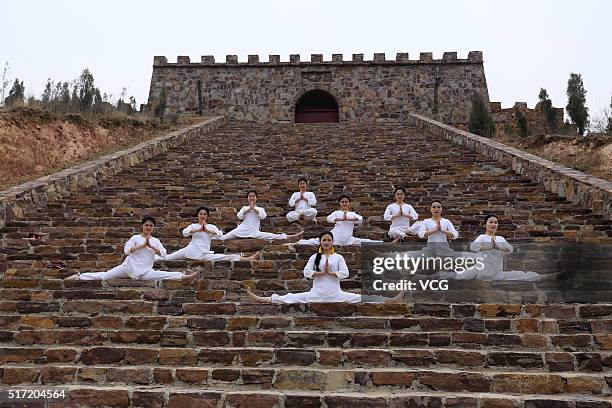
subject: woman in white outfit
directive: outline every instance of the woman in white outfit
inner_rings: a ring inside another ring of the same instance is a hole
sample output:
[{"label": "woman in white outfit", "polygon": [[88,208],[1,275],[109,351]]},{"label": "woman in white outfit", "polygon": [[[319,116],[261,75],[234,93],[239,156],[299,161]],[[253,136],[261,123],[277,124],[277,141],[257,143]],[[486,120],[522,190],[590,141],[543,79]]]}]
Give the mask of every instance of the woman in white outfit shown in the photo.
[{"label": "woman in white outfit", "polygon": [[299,191],[293,193],[289,200],[289,206],[296,209],[289,212],[286,217],[289,222],[294,222],[303,218],[308,221],[314,221],[316,224],[316,219],[317,211],[314,207],[317,202],[314,193],[307,191],[307,180],[301,177],[298,182]]},{"label": "woman in white outfit", "polygon": [[173,261],[187,259],[209,261],[219,261],[226,260],[230,261],[253,260],[259,258],[259,253],[256,253],[249,257],[244,257],[239,254],[215,254],[210,248],[212,239],[220,239],[223,234],[215,225],[207,223],[209,215],[209,208],[202,206],[197,209],[196,214],[198,218],[198,223],[189,224],[183,231],[184,237],[191,237],[190,243],[185,247],[171,254],[167,255],[164,259],[166,261]]},{"label": "woman in white outfit", "polygon": [[243,220],[241,224],[231,231],[226,234],[222,235],[220,239],[225,240],[240,238],[250,238],[263,239],[268,241],[279,240],[288,240],[292,242],[297,241],[303,234],[303,232],[292,235],[288,235],[284,233],[278,234],[260,231],[260,224],[261,220],[265,219],[267,215],[264,209],[256,205],[257,199],[257,193],[254,191],[249,191],[247,195],[248,205],[241,208],[237,215],[238,219]]},{"label": "woman in white outfit", "polygon": [[124,247],[124,252],[127,257],[122,264],[106,272],[79,273],[66,278],[68,280],[104,280],[125,278],[129,278],[141,280],[157,280],[170,279],[177,280],[182,279],[193,280],[197,275],[197,271],[190,274],[184,274],[181,272],[170,272],[154,270],[153,267],[156,255],[163,259],[166,257],[166,250],[158,239],[152,236],[156,222],[154,218],[150,216],[145,216],[141,222],[141,234],[133,235]]},{"label": "woman in white outfit", "polygon": [[404,202],[405,196],[405,189],[402,187],[397,187],[394,192],[395,202],[387,206],[383,217],[385,221],[391,221],[391,225],[388,233],[389,237],[393,239],[393,242],[397,242],[404,239],[408,233],[414,235],[417,233],[420,223],[414,223],[411,227],[409,222],[418,220],[418,214],[411,205]]},{"label": "woman in white outfit", "polygon": [[513,252],[513,247],[501,236],[496,235],[498,227],[498,220],[496,216],[488,214],[485,218],[485,233],[477,237],[470,245],[470,250],[479,254],[485,267],[478,268],[474,267],[467,269],[462,273],[457,273],[455,279],[462,280],[473,279],[486,280],[490,281],[495,280],[520,281],[535,281],[540,280],[541,275],[535,272],[515,271],[503,271],[504,261],[504,256]]},{"label": "woman in white outfit", "polygon": [[432,216],[421,223],[418,232],[418,236],[421,238],[427,238],[427,243],[448,243],[448,240],[452,240],[457,239],[459,235],[458,232],[450,220],[442,217],[442,206],[441,202],[436,200],[432,202],[430,209]]},{"label": "woman in white outfit", "polygon": [[[312,288],[309,292],[295,293],[290,293],[283,295],[274,294],[269,297],[256,296],[248,287],[247,292],[250,299],[255,302],[262,303],[290,304],[295,303],[327,303],[334,302],[357,303],[361,301],[361,295],[343,291],[340,286],[340,280],[349,278],[349,271],[345,260],[342,255],[335,253],[333,246],[335,236],[330,232],[323,232],[319,237],[320,245],[317,253],[311,256],[303,271],[305,278],[314,279]],[[384,303],[395,303],[403,300],[403,291],[395,298],[381,298]]]},{"label": "woman in white outfit", "polygon": [[[346,195],[342,195],[339,199],[340,209],[329,214],[327,218],[328,223],[335,224],[335,225],[331,232],[335,238],[333,239],[337,245],[360,245],[365,242],[372,243],[382,243],[382,241],[362,238],[357,238],[353,236],[354,225],[362,223],[363,217],[355,212],[350,211],[350,198]],[[299,240],[296,244],[299,245],[319,245],[319,239],[317,238]]]}]

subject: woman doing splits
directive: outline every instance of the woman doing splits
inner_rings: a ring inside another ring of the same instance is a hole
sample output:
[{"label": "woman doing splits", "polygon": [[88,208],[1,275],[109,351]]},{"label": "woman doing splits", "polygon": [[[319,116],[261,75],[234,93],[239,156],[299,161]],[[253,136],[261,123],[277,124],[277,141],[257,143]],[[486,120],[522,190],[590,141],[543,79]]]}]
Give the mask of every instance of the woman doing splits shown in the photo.
[{"label": "woman doing splits", "polygon": [[[357,238],[353,236],[353,232],[355,224],[361,224],[363,220],[363,217],[355,212],[349,211],[350,207],[350,199],[347,195],[343,195],[339,198],[340,210],[333,211],[327,218],[327,222],[335,225],[331,232],[335,238],[335,243],[338,245],[360,245],[363,243],[382,243],[382,241],[362,238]],[[319,238],[312,238],[310,239],[302,239],[295,243],[298,245],[319,245]]]},{"label": "woman doing splits", "polygon": [[453,240],[458,238],[458,233],[450,220],[442,217],[442,205],[440,201],[433,201],[430,208],[432,217],[425,220],[420,224],[418,235],[421,238],[427,238],[428,243],[448,243],[449,239]]},{"label": "woman doing splits", "polygon": [[415,223],[410,227],[410,221],[418,221],[418,214],[411,205],[404,203],[405,195],[405,190],[402,186],[395,189],[395,202],[387,206],[383,218],[387,221],[391,221],[391,225],[388,233],[389,237],[393,239],[393,242],[397,242],[405,238],[407,234],[415,235],[418,231],[419,223]]},{"label": "woman doing splits", "polygon": [[485,218],[485,234],[481,234],[470,244],[470,248],[473,252],[477,252],[481,256],[484,267],[478,268],[474,267],[467,269],[462,273],[457,273],[454,279],[463,280],[471,279],[488,280],[525,281],[536,281],[540,280],[542,276],[536,272],[514,271],[503,271],[504,260],[504,256],[513,252],[513,247],[501,236],[496,235],[498,227],[498,220],[496,216],[488,214]]},{"label": "woman doing splits", "polygon": [[[361,295],[342,291],[340,285],[340,280],[345,279],[349,277],[349,271],[345,260],[342,255],[335,253],[333,246],[334,238],[332,232],[324,232],[319,236],[320,244],[318,252],[310,257],[308,262],[304,269],[304,277],[314,280],[311,291],[299,293],[289,293],[285,295],[280,295],[274,294],[269,297],[263,297],[253,294],[250,289],[247,289],[247,294],[252,301],[263,303],[274,303],[281,304],[318,302],[323,303],[337,302],[356,303],[361,302]],[[398,302],[403,298],[403,291],[399,295],[393,298],[383,298],[385,303]]]},{"label": "woman doing splits", "polygon": [[293,193],[289,200],[289,207],[295,207],[295,210],[289,212],[286,217],[289,222],[294,222],[299,220],[302,218],[309,221],[314,221],[316,224],[316,219],[317,211],[314,207],[317,201],[313,192],[306,191],[307,185],[307,180],[301,177],[298,181],[298,186],[300,191]]},{"label": "woman doing splits", "polygon": [[244,257],[239,254],[216,254],[210,249],[211,239],[220,239],[223,234],[215,225],[207,223],[209,215],[209,209],[203,206],[198,208],[196,212],[198,219],[198,223],[191,224],[183,230],[183,235],[187,237],[191,236],[191,241],[186,247],[166,256],[164,261],[173,261],[186,259],[212,261],[229,260],[229,261],[252,260],[259,258],[259,253],[256,253],[249,257]]},{"label": "woman doing splits", "polygon": [[244,221],[234,229],[226,234],[222,235],[220,239],[225,240],[240,238],[252,238],[263,239],[268,241],[279,240],[288,240],[292,242],[299,240],[303,234],[303,232],[293,235],[268,233],[260,231],[260,224],[261,220],[265,219],[267,215],[263,208],[256,206],[257,198],[257,193],[254,191],[249,191],[247,195],[248,205],[241,208],[236,217]]},{"label": "woman doing splits", "polygon": [[181,272],[170,272],[154,270],[153,266],[156,254],[163,260],[166,256],[166,250],[158,239],[152,236],[153,231],[156,223],[154,218],[150,216],[145,216],[141,222],[142,234],[133,235],[126,244],[124,248],[124,252],[127,256],[122,264],[106,272],[79,273],[66,278],[68,280],[102,280],[117,279],[129,277],[129,278],[143,280],[182,279],[193,280],[197,275],[197,271],[190,274],[184,274]]}]

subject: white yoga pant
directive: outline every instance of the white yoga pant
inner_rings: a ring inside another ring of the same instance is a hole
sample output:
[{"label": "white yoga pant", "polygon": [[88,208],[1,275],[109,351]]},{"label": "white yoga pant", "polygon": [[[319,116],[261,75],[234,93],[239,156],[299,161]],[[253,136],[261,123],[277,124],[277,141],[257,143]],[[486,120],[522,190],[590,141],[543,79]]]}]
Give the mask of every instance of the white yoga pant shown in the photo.
[{"label": "white yoga pant", "polygon": [[[347,239],[337,239],[339,240],[334,239],[333,245],[346,246],[355,245],[359,246],[363,243],[382,243],[383,241],[378,240],[374,240],[362,238],[357,238],[352,236]],[[312,238],[310,239],[302,239],[296,242],[295,245],[310,245],[319,246],[319,238]]]},{"label": "white yoga pant", "polygon": [[259,231],[255,232],[248,236],[240,236],[235,234],[234,231],[231,231],[221,237],[222,240],[226,240],[240,238],[248,238],[261,239],[269,241],[278,240],[282,240],[287,239],[287,234],[283,233],[281,234],[277,234]]},{"label": "white yoga pant", "polygon": [[322,296],[311,291],[307,292],[295,293],[290,293],[283,295],[271,294],[271,303],[280,304],[311,303],[330,303],[334,302],[357,303],[361,301],[361,295],[353,293],[341,291],[329,296]]},{"label": "white yoga pant", "polygon": [[388,233],[388,236],[393,239],[399,238],[403,239],[404,238],[409,234],[415,235],[414,234],[412,230],[409,226],[404,226],[402,227],[391,227]]},{"label": "white yoga pant", "polygon": [[[317,214],[317,210],[314,208],[310,208],[302,211],[305,220],[311,221],[314,220]],[[295,210],[289,212],[286,217],[289,222],[291,222],[298,221],[300,217],[300,211]]]},{"label": "white yoga pant", "polygon": [[336,293],[331,296],[322,296],[318,294],[314,294],[310,292],[294,293],[290,293],[283,295],[271,294],[271,303],[278,304],[312,303],[357,303],[361,302],[372,303],[385,303],[389,298],[377,295],[370,295],[363,297],[359,294],[341,291],[340,293]]},{"label": "white yoga pant", "polygon": [[[78,276],[80,280],[105,280],[127,278],[131,278],[132,268],[126,261],[124,263],[105,272],[100,272],[82,273]],[[143,280],[177,280],[182,279],[185,275],[181,272],[169,272],[163,271],[151,270],[134,279]]]},{"label": "white yoga pant", "polygon": [[470,280],[475,279],[483,281],[523,281],[532,282],[541,280],[542,276],[536,272],[528,271],[502,271],[494,275],[487,275],[473,268],[469,268],[462,273],[450,272],[440,272],[437,277],[443,279],[466,280]]},{"label": "white yoga pant", "polygon": [[197,258],[189,258],[184,254],[187,252],[187,248],[183,248],[175,252],[166,256],[163,260],[166,261],[173,261],[189,259],[195,260],[208,261],[221,261],[225,260],[232,261],[239,261],[242,255],[238,254],[224,254],[206,253]]},{"label": "white yoga pant", "polygon": [[390,227],[388,234],[389,237],[393,239],[398,238],[406,238],[407,234],[416,235],[422,222],[417,220],[412,226]]}]

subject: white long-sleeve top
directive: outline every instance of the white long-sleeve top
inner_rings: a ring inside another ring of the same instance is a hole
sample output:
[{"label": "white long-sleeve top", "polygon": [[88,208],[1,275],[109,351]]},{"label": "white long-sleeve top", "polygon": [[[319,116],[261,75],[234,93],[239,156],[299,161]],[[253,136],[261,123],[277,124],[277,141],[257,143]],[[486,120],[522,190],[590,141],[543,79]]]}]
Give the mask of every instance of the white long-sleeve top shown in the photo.
[{"label": "white long-sleeve top", "polygon": [[[187,237],[191,236],[192,238],[186,249],[186,253],[185,254],[187,258],[197,259],[203,254],[209,254],[214,252],[210,250],[211,241],[212,239],[221,237],[223,233],[214,224],[205,224],[206,231],[199,231],[201,228],[201,224],[195,223],[186,227],[183,231],[183,235]],[[198,230],[198,232],[193,233],[194,230]]]},{"label": "white long-sleeve top", "polygon": [[[138,234],[132,236],[125,245],[124,252],[127,257],[125,261],[131,266],[133,273],[133,277],[138,277],[152,270],[155,259],[155,251],[148,247],[136,251],[130,254],[130,251],[133,247],[144,244],[146,240],[142,235]],[[168,254],[166,250],[158,239],[154,237],[150,237],[149,241],[150,245],[156,248],[161,252],[159,256],[162,260]]]},{"label": "white long-sleeve top", "polygon": [[317,202],[315,195],[311,192],[304,192],[304,196],[305,200],[300,198],[302,194],[299,192],[294,192],[289,200],[289,206],[294,207],[298,211],[302,211],[310,208],[315,206]]},{"label": "white long-sleeve top", "polygon": [[[342,241],[346,240],[353,235],[354,225],[357,224],[361,224],[363,220],[363,216],[351,211],[346,212],[346,218],[356,218],[358,221],[341,221],[335,222],[335,225],[331,232],[334,238],[334,241]],[[343,219],[345,215],[345,212],[341,210],[337,210],[328,215],[327,219],[328,223],[333,223],[337,219]]]},{"label": "white long-sleeve top", "polygon": [[[492,237],[486,234],[480,234],[470,245],[470,249],[474,252],[478,252],[482,250],[489,250],[493,249]],[[495,235],[495,241],[498,247],[502,252],[509,253],[513,252],[513,248],[511,244],[506,241],[502,236]]]},{"label": "white long-sleeve top", "polygon": [[330,255],[322,254],[319,264],[319,271],[315,271],[315,259],[317,254],[312,255],[304,269],[304,276],[307,278],[312,279],[315,272],[323,271],[325,267],[325,262],[329,257],[329,270],[337,275],[337,277],[327,275],[318,276],[314,277],[312,292],[325,296],[330,296],[341,291],[340,282],[341,279],[345,279],[349,277],[349,269],[343,256],[336,253]]},{"label": "white long-sleeve top", "polygon": [[[428,218],[421,223],[418,233],[419,238],[425,238],[425,232],[436,229],[436,222],[432,218]],[[454,239],[458,238],[458,233],[451,221],[445,218],[441,218],[440,223],[441,229],[452,233]],[[429,236],[427,242],[448,242],[446,235],[441,231],[439,231]]]},{"label": "white long-sleeve top", "polygon": [[476,275],[479,279],[497,279],[524,280],[528,280],[538,275],[533,272],[526,273],[522,271],[517,271],[503,272],[504,262],[504,255],[514,251],[512,247],[502,236],[496,236],[495,241],[500,249],[492,250],[492,240],[490,236],[482,234],[473,241],[470,245],[470,249],[475,252],[480,252],[479,257],[482,257],[483,268],[479,270],[475,269]]},{"label": "white long-sleeve top", "polygon": [[260,228],[260,221],[266,218],[267,215],[265,211],[262,207],[255,206],[253,211],[247,211],[251,208],[248,206],[243,206],[237,214],[238,219],[243,220],[241,224],[237,226],[237,228],[232,231],[236,236],[241,237],[247,237],[252,236],[259,232]]},{"label": "white long-sleeve top", "polygon": [[[392,217],[400,214],[400,205],[396,203],[393,203],[388,205],[385,211],[383,219],[387,221],[391,221],[391,227],[402,227],[410,225],[410,220],[418,220],[418,214],[411,205],[404,203],[402,204],[401,209],[404,216],[393,218]],[[406,217],[409,215],[410,219]]]}]

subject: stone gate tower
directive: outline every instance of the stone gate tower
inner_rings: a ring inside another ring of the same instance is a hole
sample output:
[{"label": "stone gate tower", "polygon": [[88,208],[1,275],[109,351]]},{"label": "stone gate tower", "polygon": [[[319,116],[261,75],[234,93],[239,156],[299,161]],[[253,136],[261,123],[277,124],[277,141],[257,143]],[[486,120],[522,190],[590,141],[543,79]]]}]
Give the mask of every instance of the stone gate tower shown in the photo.
[{"label": "stone gate tower", "polygon": [[258,55],[249,55],[247,62],[238,62],[237,55],[227,55],[225,63],[216,63],[213,56],[202,56],[200,62],[192,63],[188,56],[179,56],[176,63],[169,63],[166,57],[154,56],[153,71],[147,108],[152,109],[158,103],[161,90],[165,87],[168,111],[172,113],[194,113],[200,110],[208,114],[224,114],[236,119],[262,122],[359,121],[379,121],[403,119],[408,112],[415,112],[452,124],[466,124],[473,94],[480,94],[488,107],[489,99],[481,51],[470,51],[466,59],[457,59],[457,52],[445,52],[442,59],[433,59],[432,53],[421,53],[419,60],[410,60],[407,53],[398,53],[395,60],[385,60],[385,53],[375,53],[372,61],[364,60],[363,54],[353,54],[351,61],[344,61],[342,54],[332,54],[332,61],[324,61],[322,54],[312,54],[310,61],[300,61],[300,55],[291,55],[289,61],[281,61],[279,55],[270,55],[268,62],[261,62]]}]

